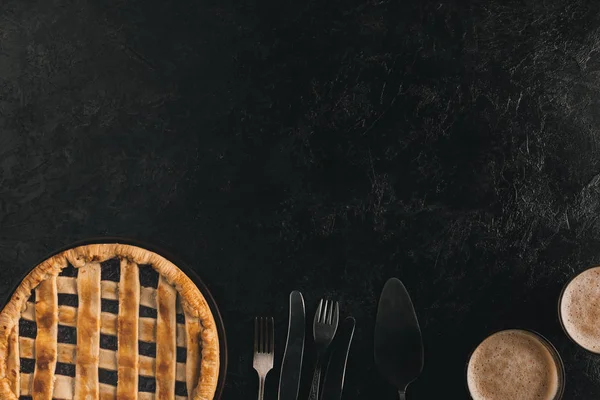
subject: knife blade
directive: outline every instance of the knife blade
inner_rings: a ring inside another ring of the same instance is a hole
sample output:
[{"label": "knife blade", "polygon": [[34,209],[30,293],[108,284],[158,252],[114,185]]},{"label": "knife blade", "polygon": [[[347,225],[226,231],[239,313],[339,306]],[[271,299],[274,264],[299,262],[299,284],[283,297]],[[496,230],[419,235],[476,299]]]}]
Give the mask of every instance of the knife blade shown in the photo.
[{"label": "knife blade", "polygon": [[376,318],[374,352],[376,366],[384,377],[399,390],[402,398],[408,385],[416,379],[422,372],[424,361],[422,337],[418,321],[410,296],[401,281],[396,278],[390,278],[384,286],[380,299]]},{"label": "knife blade", "polygon": [[282,362],[278,393],[278,400],[297,400],[299,388],[304,348],[306,324],[305,323],[305,304],[302,294],[298,291],[291,291],[289,299],[289,317],[288,332],[284,354]]},{"label": "knife blade", "polygon": [[322,399],[331,400],[337,400],[341,399],[343,390],[347,361],[354,333],[355,325],[355,319],[352,317],[347,317],[342,324],[334,340],[325,377]]}]

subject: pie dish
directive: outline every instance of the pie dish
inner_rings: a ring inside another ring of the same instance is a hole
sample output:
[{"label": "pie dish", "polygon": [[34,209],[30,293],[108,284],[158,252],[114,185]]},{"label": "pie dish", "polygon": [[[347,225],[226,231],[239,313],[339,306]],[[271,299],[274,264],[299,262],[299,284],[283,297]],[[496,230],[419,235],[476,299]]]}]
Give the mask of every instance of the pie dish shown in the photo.
[{"label": "pie dish", "polygon": [[215,394],[220,371],[219,337],[214,317],[205,298],[192,280],[175,265],[160,255],[133,245],[111,243],[79,246],[53,256],[36,266],[20,284],[0,314],[0,399],[13,400],[28,398],[48,400],[55,399],[135,399],[212,400]]}]

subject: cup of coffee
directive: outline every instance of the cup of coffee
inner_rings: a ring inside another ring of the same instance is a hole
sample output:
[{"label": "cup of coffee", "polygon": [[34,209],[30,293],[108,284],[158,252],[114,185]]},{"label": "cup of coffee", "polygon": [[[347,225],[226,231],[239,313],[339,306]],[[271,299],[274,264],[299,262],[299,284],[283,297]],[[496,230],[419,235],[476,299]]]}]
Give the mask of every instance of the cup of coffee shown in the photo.
[{"label": "cup of coffee", "polygon": [[473,400],[504,400],[509,399],[530,400],[561,400],[564,391],[565,379],[564,365],[555,347],[546,339],[533,331],[517,329],[498,331],[488,337],[472,352],[467,365],[467,384],[470,395]]},{"label": "cup of coffee", "polygon": [[562,327],[569,338],[577,344],[587,350],[593,353],[600,354],[600,266],[596,266],[585,270],[574,277],[566,284],[559,299],[559,317]]}]

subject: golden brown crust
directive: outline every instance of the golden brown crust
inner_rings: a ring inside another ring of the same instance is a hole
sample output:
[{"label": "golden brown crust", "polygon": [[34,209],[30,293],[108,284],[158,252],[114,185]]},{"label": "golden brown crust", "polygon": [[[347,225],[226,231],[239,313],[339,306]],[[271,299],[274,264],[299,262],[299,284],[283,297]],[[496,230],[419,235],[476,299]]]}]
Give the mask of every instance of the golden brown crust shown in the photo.
[{"label": "golden brown crust", "polygon": [[201,325],[199,319],[186,314],[185,314],[187,349],[187,355],[186,360],[188,361],[186,365],[186,382],[188,390],[188,399],[192,400],[199,382],[199,376],[200,370],[199,366],[200,350],[200,343]]},{"label": "golden brown crust", "polygon": [[79,304],[77,312],[77,335],[76,360],[75,400],[90,400],[99,398],[99,391],[98,370],[100,347],[101,287],[101,267],[99,263],[91,263],[80,269],[77,281],[77,290],[79,294]]},{"label": "golden brown crust", "polygon": [[135,246],[120,244],[95,244],[74,248],[58,254],[46,260],[34,268],[22,282],[0,314],[0,398],[8,400],[19,400],[11,388],[7,363],[8,354],[9,338],[19,320],[21,312],[25,307],[32,290],[45,280],[52,276],[57,276],[63,268],[67,267],[67,261],[77,268],[81,267],[89,263],[100,262],[116,257],[133,261],[138,264],[149,264],[171,284],[175,287],[181,299],[182,306],[186,314],[199,319],[201,326],[200,336],[202,345],[201,372],[196,391],[193,400],[209,400],[213,399],[218,379],[219,367],[219,340],[214,318],[204,297],[194,283],[182,271],[169,261],[157,254]]},{"label": "golden brown crust", "polygon": [[32,393],[34,398],[42,400],[51,400],[53,395],[54,385],[54,375],[57,359],[58,306],[58,296],[56,282],[56,276],[52,276],[41,283],[36,289],[36,304],[35,308],[37,329],[37,334],[35,346],[35,355],[36,354]]},{"label": "golden brown crust", "polygon": [[[156,328],[157,320],[153,318],[139,317],[139,340],[151,343],[156,343]],[[59,305],[59,324],[68,327],[77,327],[77,308],[65,305]],[[101,322],[100,333],[106,335],[117,336],[117,315],[112,313],[105,312],[101,312]],[[184,324],[177,324],[177,347],[186,347],[186,329]],[[26,309],[21,315],[21,319],[35,321],[35,305],[31,302],[27,302]],[[143,304],[141,300],[139,304]]]},{"label": "golden brown crust", "polygon": [[174,400],[176,371],[176,307],[177,293],[175,289],[161,276],[159,280],[157,292],[157,304],[158,308],[157,317],[157,335],[156,366],[156,400]]},{"label": "golden brown crust", "polygon": [[[76,364],[77,354],[76,344],[58,343],[58,362],[66,364]],[[118,365],[115,351],[100,349],[99,354],[99,362],[98,367],[108,371],[117,371]],[[155,377],[155,370],[156,358],[139,355],[139,375],[146,377]],[[34,358],[35,339],[24,337],[19,337],[19,344],[22,357],[32,359]],[[186,363],[177,363],[176,368],[176,380],[184,382],[186,378]]]},{"label": "golden brown crust", "polygon": [[10,383],[11,388],[17,397],[20,395],[20,350],[19,343],[18,326],[15,326],[12,331],[9,337],[9,351],[7,363],[7,366],[9,374],[8,376]]},{"label": "golden brown crust", "polygon": [[121,297],[129,300],[119,302],[118,324],[118,350],[117,354],[118,366],[118,373],[117,396],[118,400],[137,400],[139,355],[138,350],[139,295],[140,291],[139,272],[138,265],[125,259],[121,261],[121,273],[119,286]]},{"label": "golden brown crust", "polygon": [[[65,398],[70,398],[73,394],[74,378],[66,376],[57,375],[55,385],[62,394],[61,396]],[[100,400],[115,400],[116,396],[116,387],[111,385],[101,383],[99,386],[100,394]],[[23,377],[21,385],[21,391],[23,396],[31,396],[30,387],[31,374],[23,374]],[[141,392],[138,395],[138,400],[155,400],[155,393]],[[181,396],[176,396],[174,400],[186,400],[186,398]]]},{"label": "golden brown crust", "polygon": [[8,339],[14,327],[18,325],[21,310],[29,297],[33,289],[50,276],[55,275],[66,265],[66,259],[62,256],[57,256],[44,261],[30,272],[15,291],[10,300],[0,314],[0,398],[8,400],[18,400],[18,398],[11,389],[10,381],[7,375],[7,365],[6,360],[8,353]]}]

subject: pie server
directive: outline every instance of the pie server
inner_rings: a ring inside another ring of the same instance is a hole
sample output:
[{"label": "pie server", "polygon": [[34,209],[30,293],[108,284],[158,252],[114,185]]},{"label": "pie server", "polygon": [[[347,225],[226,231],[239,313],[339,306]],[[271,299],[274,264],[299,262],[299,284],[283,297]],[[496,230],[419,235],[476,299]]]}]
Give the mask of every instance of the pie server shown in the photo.
[{"label": "pie server", "polygon": [[396,278],[391,278],[385,283],[380,299],[377,313],[375,330],[374,351],[375,362],[381,374],[393,385],[398,389],[401,400],[405,399],[407,386],[419,376],[424,366],[424,359],[421,332],[411,299],[406,289],[400,280]]}]

